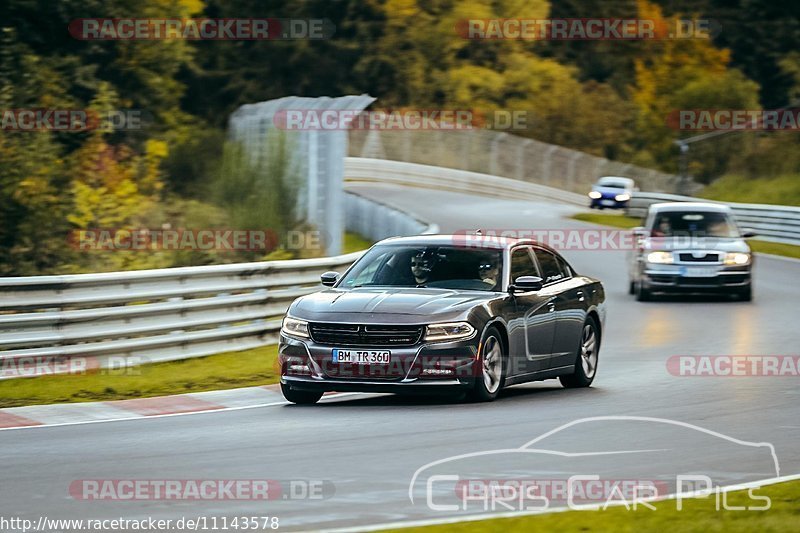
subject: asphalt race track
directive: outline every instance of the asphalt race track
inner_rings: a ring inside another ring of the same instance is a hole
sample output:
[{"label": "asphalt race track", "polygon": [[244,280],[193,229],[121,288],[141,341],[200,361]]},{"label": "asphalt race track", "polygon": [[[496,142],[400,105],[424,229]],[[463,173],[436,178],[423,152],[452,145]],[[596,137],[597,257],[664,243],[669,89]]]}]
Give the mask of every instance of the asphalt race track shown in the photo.
[{"label": "asphalt race track", "polygon": [[[281,530],[336,528],[479,513],[477,506],[463,511],[435,511],[426,504],[424,485],[413,488],[414,502],[409,499],[409,485],[416,471],[432,461],[480,451],[518,448],[552,430],[581,418],[606,416],[621,418],[582,422],[541,439],[535,447],[584,454],[579,456],[527,454],[525,459],[480,455],[453,467],[452,473],[482,476],[510,471],[509,475],[555,478],[569,472],[597,474],[620,479],[669,479],[680,473],[703,474],[722,485],[800,473],[800,391],[797,377],[678,377],[667,372],[666,360],[673,355],[797,355],[800,262],[758,256],[755,271],[755,300],[748,304],[717,298],[673,298],[640,304],[627,294],[626,253],[612,251],[565,251],[576,270],[603,280],[607,291],[608,313],[597,378],[591,390],[565,390],[554,380],[511,388],[494,403],[481,405],[379,395],[348,395],[326,399],[312,407],[286,405],[132,421],[0,431],[0,455],[3,459],[0,490],[3,514],[24,517],[77,518],[239,516],[278,516]],[[360,184],[351,189],[407,209],[440,227],[442,233],[478,227],[560,229],[590,227],[562,217],[579,209],[546,201],[538,203],[481,198],[454,193]],[[336,492],[320,499],[283,499],[272,501],[81,501],[69,497],[70,482],[82,479],[236,479],[325,480]],[[765,447],[750,446],[742,442],[774,444],[779,473]]]}]

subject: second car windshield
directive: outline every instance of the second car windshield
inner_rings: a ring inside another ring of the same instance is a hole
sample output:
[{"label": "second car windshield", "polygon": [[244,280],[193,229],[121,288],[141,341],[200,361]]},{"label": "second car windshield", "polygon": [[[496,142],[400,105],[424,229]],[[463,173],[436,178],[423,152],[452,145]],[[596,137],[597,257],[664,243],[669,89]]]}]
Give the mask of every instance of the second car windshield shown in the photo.
[{"label": "second car windshield", "polygon": [[500,290],[502,267],[502,250],[471,249],[462,247],[423,245],[419,246],[399,245],[381,245],[372,248],[344,277],[338,287],[343,288],[353,288],[369,286],[424,287],[487,291]]},{"label": "second car windshield", "polygon": [[652,229],[652,236],[657,237],[686,236],[702,236],[728,238],[738,237],[738,232],[735,225],[727,214],[714,212],[664,212],[656,215]]}]

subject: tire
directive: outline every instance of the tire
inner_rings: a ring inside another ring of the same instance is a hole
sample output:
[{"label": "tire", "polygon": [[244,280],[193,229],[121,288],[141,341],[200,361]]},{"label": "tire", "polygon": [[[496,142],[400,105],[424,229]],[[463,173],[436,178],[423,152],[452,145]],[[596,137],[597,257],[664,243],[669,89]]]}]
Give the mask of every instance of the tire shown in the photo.
[{"label": "tire", "polygon": [[597,324],[593,318],[588,317],[582,330],[580,342],[576,359],[574,373],[559,377],[561,384],[566,388],[574,388],[589,387],[592,383],[596,375],[601,336]]},{"label": "tire", "polygon": [[634,295],[635,293],[635,284],[633,281],[629,281],[629,285],[628,292],[629,295]]},{"label": "tire", "polygon": [[640,302],[644,302],[652,300],[652,294],[650,290],[645,288],[641,280],[636,283],[634,288],[636,300]]},{"label": "tire", "polygon": [[284,397],[291,403],[303,405],[309,405],[317,403],[324,393],[318,392],[294,390],[287,384],[281,383],[281,390]]},{"label": "tire", "polygon": [[480,352],[478,360],[480,364],[481,374],[476,377],[473,388],[468,395],[469,400],[475,402],[489,402],[495,400],[505,384],[507,365],[506,351],[499,331],[493,327],[489,327],[480,343]]}]

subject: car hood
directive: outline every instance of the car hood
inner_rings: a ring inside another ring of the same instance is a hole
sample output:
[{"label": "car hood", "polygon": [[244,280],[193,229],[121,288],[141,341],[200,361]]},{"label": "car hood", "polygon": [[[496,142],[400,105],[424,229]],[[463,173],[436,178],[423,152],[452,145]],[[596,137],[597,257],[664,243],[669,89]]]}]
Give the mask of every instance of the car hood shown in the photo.
[{"label": "car hood", "polygon": [[369,318],[384,319],[408,323],[419,322],[419,317],[425,317],[426,322],[433,318],[455,319],[473,308],[498,298],[498,293],[475,291],[455,291],[447,289],[421,288],[357,288],[348,290],[336,289],[329,289],[299,298],[289,309],[290,315],[307,320],[349,320],[348,315],[358,315],[352,318],[364,319],[366,314]]},{"label": "car hood", "polygon": [[670,251],[679,250],[695,250],[729,252],[750,252],[750,249],[744,239],[738,238],[727,238],[705,237],[700,238],[682,237],[650,237],[645,240],[645,249]]}]

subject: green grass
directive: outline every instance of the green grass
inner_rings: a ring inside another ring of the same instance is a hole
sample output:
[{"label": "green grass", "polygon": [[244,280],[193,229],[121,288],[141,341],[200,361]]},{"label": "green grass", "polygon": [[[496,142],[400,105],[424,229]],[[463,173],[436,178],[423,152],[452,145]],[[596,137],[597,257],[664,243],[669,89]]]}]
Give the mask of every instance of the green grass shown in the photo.
[{"label": "green grass", "polygon": [[[748,533],[756,531],[785,532],[797,531],[800,523],[800,481],[791,481],[755,489],[753,494],[760,497],[766,495],[771,499],[771,509],[764,511],[752,511],[716,510],[714,495],[706,499],[683,500],[683,510],[677,511],[675,500],[670,500],[654,503],[655,511],[639,506],[637,510],[627,510],[624,506],[595,511],[573,511],[534,516],[489,520],[395,530],[404,532],[417,531],[428,533],[449,532],[465,532],[498,533],[538,531],[575,532],[641,532],[672,531],[705,533],[718,532],[737,532]],[[750,500],[746,491],[738,491],[727,494],[727,506],[762,506],[765,502]]]},{"label": "green grass", "polygon": [[272,345],[250,350],[224,353],[210,356],[169,362],[148,364],[135,367],[75,375],[57,375],[0,380],[0,408],[26,405],[117,400],[271,384],[278,382],[279,374],[277,367],[277,345]]},{"label": "green grass", "polygon": [[751,179],[735,175],[726,175],[716,180],[697,194],[700,197],[713,200],[743,203],[759,203],[796,206],[800,206],[800,175],[791,174],[770,178]]},{"label": "green grass", "polygon": [[630,217],[622,215],[593,213],[580,213],[572,216],[573,219],[596,224],[616,227],[628,229],[636,227],[641,225],[641,220],[638,218]]},{"label": "green grass", "polygon": [[345,254],[368,249],[373,243],[372,241],[368,240],[357,234],[346,232],[344,236],[343,245],[343,254]]},{"label": "green grass", "polygon": [[748,240],[748,243],[754,252],[776,255],[798,259],[800,259],[800,246],[796,245],[756,240]]},{"label": "green grass", "polygon": [[[629,229],[641,225],[640,219],[622,215],[591,213],[578,213],[571,218],[586,222],[603,225]],[[758,253],[769,254],[793,258],[800,259],[800,246],[791,244],[777,243],[752,239],[748,239],[748,243],[753,251]]]}]

